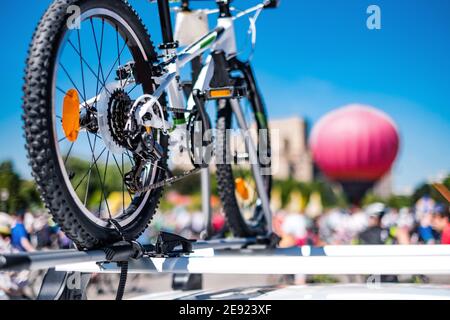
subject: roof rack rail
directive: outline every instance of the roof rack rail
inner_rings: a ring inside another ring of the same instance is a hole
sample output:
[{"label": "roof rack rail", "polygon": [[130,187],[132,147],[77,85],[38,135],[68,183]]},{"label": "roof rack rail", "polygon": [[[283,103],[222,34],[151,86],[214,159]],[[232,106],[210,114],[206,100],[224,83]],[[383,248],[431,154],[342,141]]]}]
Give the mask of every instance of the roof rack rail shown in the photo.
[{"label": "roof rack rail", "polygon": [[[66,299],[85,298],[85,289],[92,273],[124,273],[123,262],[127,263],[126,273],[160,273],[183,274],[194,276],[201,274],[296,274],[373,275],[450,274],[450,246],[440,245],[394,245],[390,246],[382,245],[336,246],[314,247],[309,246],[285,248],[273,247],[273,239],[246,238],[228,239],[220,239],[205,241],[188,240],[170,233],[161,233],[155,245],[143,246],[136,242],[122,242],[106,248],[88,251],[64,250],[0,255],[0,272],[5,271],[48,269],[38,299]],[[75,274],[82,275],[82,285],[75,290],[66,285],[69,278]]]}]

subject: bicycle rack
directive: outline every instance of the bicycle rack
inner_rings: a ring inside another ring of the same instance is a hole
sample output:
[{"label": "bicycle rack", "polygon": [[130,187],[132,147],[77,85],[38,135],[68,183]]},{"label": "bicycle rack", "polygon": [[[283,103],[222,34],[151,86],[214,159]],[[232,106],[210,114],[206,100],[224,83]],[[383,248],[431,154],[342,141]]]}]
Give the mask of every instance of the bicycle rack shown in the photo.
[{"label": "bicycle rack", "polygon": [[[48,270],[45,276],[37,300],[86,299],[85,291],[92,273],[104,273],[109,268],[114,268],[111,272],[121,272],[121,264],[131,262],[131,272],[135,274],[134,263],[144,263],[150,259],[172,259],[188,257],[197,251],[208,250],[226,250],[241,249],[251,246],[262,246],[266,248],[273,243],[275,239],[263,238],[223,239],[205,241],[189,240],[178,235],[162,232],[158,236],[155,244],[143,245],[137,242],[127,242],[123,241],[101,249],[84,251],[72,250],[59,250],[30,253],[5,254],[0,256],[0,272],[5,271],[9,272],[27,270]],[[190,290],[201,287],[201,278],[198,274],[193,276],[174,277],[173,287],[185,290]],[[75,269],[86,263],[92,263],[95,270],[89,271],[85,270],[71,270],[70,266],[77,266]],[[74,279],[75,271],[79,274],[77,285],[68,283]]]},{"label": "bicycle rack", "polygon": [[[85,290],[92,273],[121,273],[119,262],[126,258],[129,262],[129,273],[134,274],[177,274],[175,285],[175,289],[201,289],[201,280],[196,275],[186,280],[186,275],[215,274],[292,274],[377,275],[394,274],[401,275],[424,274],[450,274],[450,246],[439,245],[431,246],[418,245],[398,246],[341,246],[276,248],[270,246],[268,239],[249,238],[245,239],[222,239],[206,241],[191,241],[171,234],[163,234],[155,245],[141,246],[137,243],[120,243],[102,250],[81,251],[71,250],[18,254],[0,255],[0,272],[7,271],[48,269],[41,288],[38,298],[47,300],[86,299]],[[192,287],[186,288],[186,282]]]}]

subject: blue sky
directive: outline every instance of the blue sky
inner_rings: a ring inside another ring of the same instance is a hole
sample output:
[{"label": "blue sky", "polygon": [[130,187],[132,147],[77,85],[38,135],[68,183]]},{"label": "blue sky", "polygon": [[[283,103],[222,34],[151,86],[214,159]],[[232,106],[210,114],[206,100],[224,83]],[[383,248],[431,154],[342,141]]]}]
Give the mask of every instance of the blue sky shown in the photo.
[{"label": "blue sky", "polygon": [[[253,62],[271,117],[278,118],[296,115],[306,117],[312,124],[330,110],[343,105],[356,102],[373,105],[389,114],[398,125],[401,135],[401,152],[393,171],[395,190],[403,191],[429,178],[450,170],[450,150],[449,146],[450,130],[450,30],[450,1],[446,0],[344,0],[317,0],[311,1],[283,0],[280,9],[264,12],[258,22],[258,43]],[[0,159],[13,159],[22,174],[29,177],[22,135],[20,115],[22,77],[27,48],[35,26],[50,1],[17,0],[3,2],[0,23],[0,32],[3,45],[0,54],[3,74],[1,80],[3,108],[0,117]],[[145,0],[130,0],[142,17],[157,44],[160,38],[157,19],[156,6]],[[382,13],[382,29],[373,31],[366,29],[366,8],[373,3],[379,5]],[[256,1],[237,0],[234,5],[241,8]],[[241,31],[246,27],[246,21],[242,21],[237,29]]]}]

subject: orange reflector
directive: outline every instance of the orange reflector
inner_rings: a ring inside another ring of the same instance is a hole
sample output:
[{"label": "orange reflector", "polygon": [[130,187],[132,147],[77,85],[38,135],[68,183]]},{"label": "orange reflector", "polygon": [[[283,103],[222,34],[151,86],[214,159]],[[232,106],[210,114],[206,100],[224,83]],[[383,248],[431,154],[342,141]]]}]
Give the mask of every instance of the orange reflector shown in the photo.
[{"label": "orange reflector", "polygon": [[216,98],[224,98],[231,97],[232,95],[232,90],[230,89],[211,89],[210,92],[210,97],[215,99]]},{"label": "orange reflector", "polygon": [[66,137],[70,142],[74,142],[77,140],[80,129],[80,103],[78,93],[76,89],[70,89],[66,94],[64,98],[63,106],[62,123],[63,129]]},{"label": "orange reflector", "polygon": [[249,198],[249,191],[245,182],[244,179],[240,178],[236,178],[238,179],[235,179],[235,186],[236,190],[240,197],[244,200],[248,200]]}]

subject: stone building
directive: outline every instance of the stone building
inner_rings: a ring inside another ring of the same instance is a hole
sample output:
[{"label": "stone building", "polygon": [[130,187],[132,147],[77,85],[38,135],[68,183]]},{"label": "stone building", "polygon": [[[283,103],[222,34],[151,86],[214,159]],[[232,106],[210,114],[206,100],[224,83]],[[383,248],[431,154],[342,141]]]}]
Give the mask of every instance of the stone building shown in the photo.
[{"label": "stone building", "polygon": [[270,121],[270,125],[272,138],[272,160],[273,174],[275,178],[284,179],[291,178],[300,181],[309,182],[313,180],[314,176],[313,161],[308,148],[307,139],[307,124],[305,120],[299,117],[290,117],[292,118],[279,119]]}]

